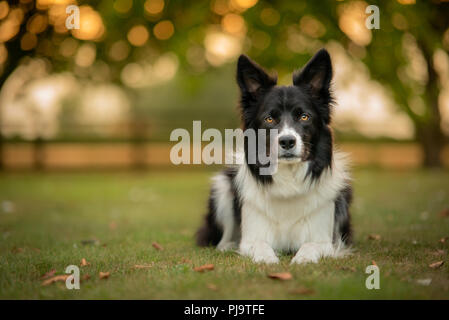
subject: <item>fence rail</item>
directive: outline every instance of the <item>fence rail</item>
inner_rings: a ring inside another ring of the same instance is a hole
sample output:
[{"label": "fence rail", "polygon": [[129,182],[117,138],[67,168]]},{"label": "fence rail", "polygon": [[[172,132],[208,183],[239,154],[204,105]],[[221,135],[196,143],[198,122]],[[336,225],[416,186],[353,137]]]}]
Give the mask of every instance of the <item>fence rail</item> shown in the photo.
[{"label": "fence rail", "polygon": [[[2,161],[4,170],[31,169],[37,170],[46,169],[69,169],[100,168],[104,169],[121,168],[129,169],[136,168],[173,166],[170,161],[170,150],[173,144],[165,143],[128,143],[49,143],[41,141],[32,143],[9,143],[3,144]],[[390,168],[417,168],[421,166],[423,157],[422,150],[418,144],[410,143],[399,144],[395,143],[366,144],[362,143],[345,143],[338,145],[340,149],[350,154],[351,162],[356,166],[376,166]],[[445,166],[449,168],[449,144],[443,151],[443,161]]]}]

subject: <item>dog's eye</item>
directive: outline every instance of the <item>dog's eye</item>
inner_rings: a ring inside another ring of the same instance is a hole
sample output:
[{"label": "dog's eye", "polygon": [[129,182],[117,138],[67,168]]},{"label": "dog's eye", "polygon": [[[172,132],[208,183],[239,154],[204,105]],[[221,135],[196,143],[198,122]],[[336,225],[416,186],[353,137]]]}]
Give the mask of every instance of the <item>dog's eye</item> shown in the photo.
[{"label": "dog's eye", "polygon": [[266,123],[269,123],[270,124],[274,122],[274,121],[273,117],[269,116],[264,119]]},{"label": "dog's eye", "polygon": [[301,114],[300,119],[302,121],[308,121],[310,118],[310,116],[306,114]]}]

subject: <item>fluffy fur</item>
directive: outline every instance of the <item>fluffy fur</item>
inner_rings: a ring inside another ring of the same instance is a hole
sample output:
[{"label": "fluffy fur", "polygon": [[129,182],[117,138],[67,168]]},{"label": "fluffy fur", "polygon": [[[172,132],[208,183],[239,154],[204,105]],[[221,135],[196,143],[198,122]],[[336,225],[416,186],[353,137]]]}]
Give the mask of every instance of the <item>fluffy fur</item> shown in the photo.
[{"label": "fluffy fur", "polygon": [[[349,209],[352,194],[345,156],[334,148],[332,134],[330,127],[332,100],[330,85],[332,77],[332,69],[330,57],[326,50],[322,49],[311,59],[303,69],[293,74],[293,86],[276,86],[276,78],[269,75],[259,66],[243,54],[238,60],[237,79],[241,92],[241,109],[243,129],[265,130],[278,129],[277,169],[272,175],[260,175],[261,166],[258,162],[250,164],[248,160],[248,143],[245,139],[244,153],[246,161],[242,165],[228,168],[213,178],[208,211],[203,225],[197,233],[197,244],[201,246],[214,245],[221,251],[237,248],[242,255],[250,257],[254,262],[275,263],[279,261],[276,252],[295,253],[291,263],[316,262],[324,256],[336,257],[345,254],[352,238]],[[267,138],[266,145],[272,143]]]}]

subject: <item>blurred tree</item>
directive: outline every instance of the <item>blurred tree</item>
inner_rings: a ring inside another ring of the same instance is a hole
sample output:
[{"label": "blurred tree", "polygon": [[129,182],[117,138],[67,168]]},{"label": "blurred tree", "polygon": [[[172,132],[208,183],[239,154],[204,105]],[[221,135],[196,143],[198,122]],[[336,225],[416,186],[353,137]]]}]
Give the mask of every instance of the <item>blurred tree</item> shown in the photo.
[{"label": "blurred tree", "polygon": [[[391,90],[397,103],[414,123],[417,139],[424,151],[426,166],[439,166],[445,138],[441,129],[441,117],[438,105],[440,87],[439,76],[434,63],[437,50],[449,50],[449,2],[436,0],[430,1],[398,0],[394,1],[290,1],[224,0],[200,1],[174,0],[99,0],[85,1],[63,0],[11,0],[0,2],[0,88],[22,60],[28,56],[44,58],[52,72],[70,70],[79,78],[123,83],[130,93],[135,86],[133,74],[139,74],[139,65],[145,62],[154,62],[162,53],[174,52],[184,70],[195,75],[232,60],[242,51],[247,52],[265,66],[277,68],[281,72],[290,72],[301,63],[305,63],[316,50],[331,40],[340,42],[354,58],[363,60],[373,77]],[[371,3],[380,8],[380,30],[370,30],[365,27],[366,8]],[[68,15],[65,8],[71,4],[79,5],[81,29],[67,30],[66,23]],[[167,57],[163,62],[162,77],[167,72]],[[137,109],[135,119],[141,124],[141,114]],[[425,70],[415,70],[417,65],[425,65]],[[424,101],[424,107],[420,109],[417,101]],[[2,145],[2,137],[0,132],[0,154]]]}]

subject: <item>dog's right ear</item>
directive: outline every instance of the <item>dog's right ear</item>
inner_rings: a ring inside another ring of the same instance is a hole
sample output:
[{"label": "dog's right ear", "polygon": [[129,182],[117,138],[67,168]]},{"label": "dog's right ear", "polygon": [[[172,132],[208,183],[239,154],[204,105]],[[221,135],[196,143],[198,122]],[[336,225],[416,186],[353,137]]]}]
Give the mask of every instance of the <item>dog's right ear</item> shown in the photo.
[{"label": "dog's right ear", "polygon": [[249,95],[255,97],[262,92],[264,92],[272,86],[276,85],[277,79],[276,77],[272,77],[260,66],[245,55],[241,55],[238,60],[237,69],[237,81],[243,96]]}]

